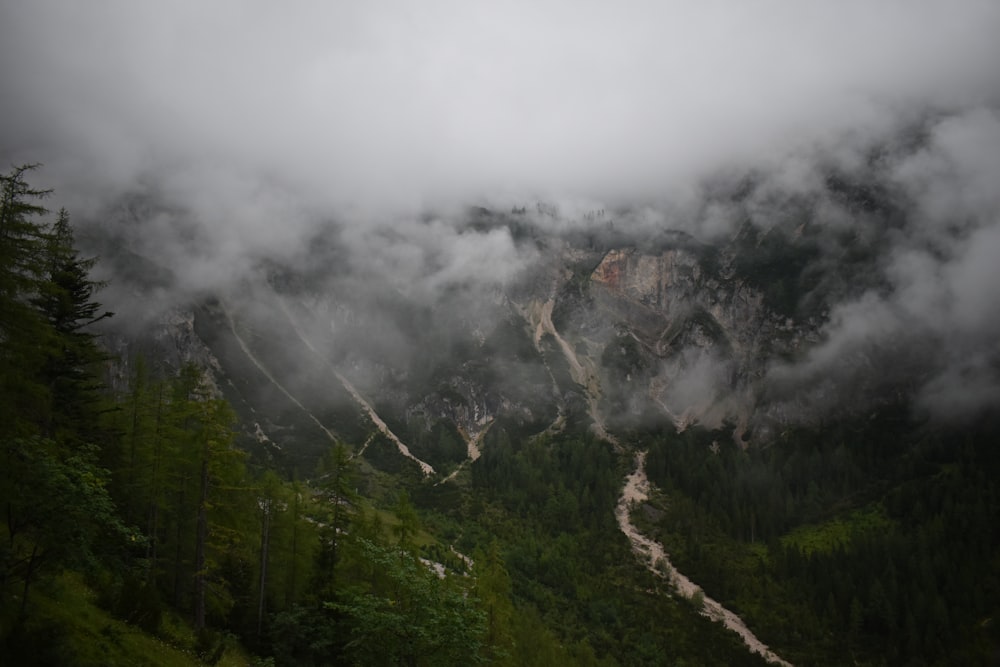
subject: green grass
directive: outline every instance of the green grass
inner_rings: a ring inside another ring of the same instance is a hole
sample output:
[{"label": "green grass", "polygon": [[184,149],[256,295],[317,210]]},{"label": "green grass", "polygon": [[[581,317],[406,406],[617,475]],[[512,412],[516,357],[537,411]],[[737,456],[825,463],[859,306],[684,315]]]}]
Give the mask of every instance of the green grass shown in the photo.
[{"label": "green grass", "polygon": [[[34,665],[64,665],[70,667],[200,667],[206,664],[195,654],[196,636],[190,625],[175,613],[165,613],[161,630],[155,637],[112,616],[98,606],[96,593],[85,584],[78,574],[66,574],[36,588],[32,593],[28,618],[0,653],[13,660],[11,664]],[[223,667],[243,667],[253,664],[253,659],[235,640],[224,639],[227,648],[216,665]]]},{"label": "green grass", "polygon": [[840,547],[846,548],[854,536],[891,530],[894,524],[886,515],[882,507],[876,505],[854,511],[849,514],[818,524],[805,525],[797,527],[781,538],[781,543],[786,546],[796,547],[807,554],[816,553],[829,553]]}]

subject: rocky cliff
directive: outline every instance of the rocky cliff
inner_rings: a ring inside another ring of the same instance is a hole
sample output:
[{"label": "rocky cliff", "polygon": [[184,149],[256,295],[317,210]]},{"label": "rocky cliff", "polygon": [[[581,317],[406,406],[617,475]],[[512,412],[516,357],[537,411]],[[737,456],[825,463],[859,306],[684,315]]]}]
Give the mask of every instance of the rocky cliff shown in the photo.
[{"label": "rocky cliff", "polygon": [[[373,431],[373,420],[383,420],[389,435],[444,472],[459,464],[460,457],[434,450],[442,428],[469,447],[498,419],[531,433],[579,426],[609,438],[637,426],[670,423],[679,430],[698,423],[714,428],[729,423],[737,443],[749,444],[751,426],[775,418],[761,402],[761,384],[773,359],[792,354],[816,327],[779,312],[738,261],[747,241],[739,237],[707,245],[680,234],[666,235],[654,243],[623,243],[621,238],[584,238],[546,234],[536,225],[511,217],[479,214],[470,224],[487,225],[480,233],[514,230],[531,261],[513,279],[486,288],[459,283],[427,300],[376,274],[344,276],[339,263],[312,256],[300,264],[268,262],[236,282],[163,310],[128,348],[120,337],[116,352],[125,360],[135,349],[166,358],[168,368],[189,360],[205,368],[243,417],[247,443],[283,443],[281,456],[303,463],[338,439],[359,450]],[[314,253],[330,254],[329,244]]]}]

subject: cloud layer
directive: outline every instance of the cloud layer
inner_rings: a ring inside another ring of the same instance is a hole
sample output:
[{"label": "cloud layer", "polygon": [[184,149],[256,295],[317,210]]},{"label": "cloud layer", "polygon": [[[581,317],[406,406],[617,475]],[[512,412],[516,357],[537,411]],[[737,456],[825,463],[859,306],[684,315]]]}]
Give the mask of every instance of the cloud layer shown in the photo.
[{"label": "cloud layer", "polygon": [[992,0],[848,0],[827,4],[794,0],[622,2],[339,2],[233,0],[160,2],[34,0],[0,5],[0,55],[4,83],[0,103],[0,158],[9,163],[44,162],[41,179],[80,220],[105,215],[124,200],[150,203],[150,209],[129,243],[172,267],[186,288],[226,283],[262,257],[297,258],[336,220],[350,267],[379,275],[410,296],[425,297],[459,286],[506,282],[534,258],[504,230],[472,231],[452,223],[447,213],[473,203],[532,206],[535,201],[559,201],[561,213],[546,222],[561,231],[583,222],[575,212],[628,205],[636,213],[625,221],[639,230],[678,224],[706,238],[726,238],[739,220],[727,206],[705,199],[706,183],[722,174],[764,174],[749,211],[762,219],[780,215],[768,193],[812,198],[824,186],[821,165],[863,170],[871,146],[905,126],[922,125],[928,133],[919,149],[893,151],[881,176],[908,203],[905,229],[885,231],[880,220],[822,202],[814,209],[821,224],[883,241],[875,267],[883,285],[833,304],[821,343],[798,366],[774,369],[775,378],[821,378],[850,354],[868,356],[906,340],[909,351],[932,349],[920,394],[925,405],[974,410],[1000,401],[997,253],[1000,249],[1000,122],[995,111],[1000,105],[1000,5]]},{"label": "cloud layer", "polygon": [[[778,366],[773,373],[778,380],[796,379],[816,388],[851,373],[867,373],[884,381],[904,377],[916,382],[919,405],[936,416],[963,419],[1000,403],[1000,255],[1000,114],[982,108],[945,118],[931,125],[919,149],[887,159],[881,175],[896,191],[907,214],[901,228],[878,230],[887,241],[875,262],[881,284],[834,306],[824,330],[824,340],[810,351],[803,364]],[[879,224],[862,218],[847,224]]]},{"label": "cloud layer", "polygon": [[463,2],[286,3],[181,1],[158,5],[108,0],[79,4],[40,0],[3,8],[4,151],[44,160],[73,183],[128,188],[132,180],[180,173],[208,192],[220,173],[288,188],[318,204],[365,210],[420,207],[444,201],[503,195],[631,200],[669,196],[715,168],[782,159],[788,151],[854,133],[878,132],[908,108],[966,106],[994,93],[1000,7],[988,0],[903,2],[899,0],[826,4],[773,0],[750,2],[516,2],[487,5]]}]

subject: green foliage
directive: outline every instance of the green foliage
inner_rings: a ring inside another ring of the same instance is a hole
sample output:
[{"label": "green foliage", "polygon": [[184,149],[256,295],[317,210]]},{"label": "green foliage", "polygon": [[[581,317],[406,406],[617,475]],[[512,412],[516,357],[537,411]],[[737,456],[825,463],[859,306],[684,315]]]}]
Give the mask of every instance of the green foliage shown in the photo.
[{"label": "green foliage", "polygon": [[125,576],[116,600],[113,603],[113,610],[116,616],[148,632],[154,634],[159,631],[164,611],[162,601],[154,582],[150,582],[143,579],[138,572],[129,572]]},{"label": "green foliage", "polygon": [[512,585],[509,574],[504,563],[498,542],[493,540],[486,551],[477,550],[474,559],[476,565],[474,570],[475,582],[472,592],[484,613],[484,642],[486,646],[491,647],[498,661],[503,663],[511,658],[514,647],[513,635],[515,611],[511,597]]},{"label": "green foliage", "polygon": [[[3,372],[0,431],[0,635],[3,664],[176,664],[165,649],[139,657],[125,645],[137,641],[136,627],[171,638],[211,665],[225,659],[233,630],[283,664],[383,664],[387,645],[393,657],[422,664],[477,664],[491,655],[479,598],[470,595],[471,579],[438,576],[418,556],[431,541],[405,491],[385,523],[380,509],[362,511],[357,464],[343,446],[330,450],[313,485],[289,482],[268,471],[252,475],[235,443],[235,415],[199,369],[189,365],[173,376],[133,358],[128,386],[114,397],[97,381],[96,368],[104,359],[88,326],[104,317],[92,297],[99,284],[87,278],[94,261],[79,258],[65,211],[51,227],[33,219],[46,212],[34,202],[47,193],[31,189],[23,179],[30,168],[19,168],[4,177],[0,219],[0,362]],[[81,600],[77,609],[89,617],[107,618],[97,630],[59,613],[48,598],[66,568],[83,573],[100,585],[102,611]],[[464,444],[452,428],[436,425],[428,448],[442,459],[464,459]],[[177,611],[189,616],[192,626],[178,639]],[[109,619],[107,611],[131,625]]]},{"label": "green foliage", "polygon": [[[476,502],[469,505],[463,521],[467,531],[480,524],[479,544],[502,543],[502,561],[509,578],[514,614],[508,630],[513,645],[500,643],[508,657],[501,658],[501,664],[606,664],[657,665],[682,655],[697,664],[759,664],[758,659],[750,655],[730,634],[696,614],[670,596],[666,586],[641,569],[613,519],[623,473],[610,446],[588,435],[566,434],[555,437],[515,438],[503,427],[494,427],[486,439],[482,456],[472,468]],[[477,577],[484,575],[477,556]]]},{"label": "green foliage", "polygon": [[366,585],[348,588],[337,601],[326,603],[327,607],[343,615],[350,630],[344,653],[352,665],[412,664],[428,665],[483,664],[484,615],[470,599],[460,579],[454,578],[439,580],[433,572],[412,555],[362,540],[360,544],[367,571]]},{"label": "green foliage", "polygon": [[[19,625],[17,633],[0,641],[0,664],[22,667],[49,667],[53,665],[71,665],[75,667],[202,667],[206,664],[197,657],[195,650],[195,635],[191,627],[172,614],[165,614],[164,627],[158,636],[144,631],[141,627],[114,617],[95,603],[95,592],[77,575],[66,574],[47,580],[33,597],[31,615]],[[224,651],[216,664],[220,667],[243,667],[249,663],[249,656],[228,637],[223,642]]]},{"label": "green foliage", "polygon": [[0,500],[3,504],[0,562],[0,603],[5,614],[16,609],[22,616],[27,608],[31,584],[46,572],[58,572],[61,567],[94,567],[101,551],[141,539],[126,528],[118,516],[106,488],[106,473],[78,455],[64,455],[54,442],[39,438],[23,439],[10,438],[0,441],[0,459],[3,463],[0,475]]},{"label": "green foliage", "polygon": [[[445,473],[453,469],[467,457],[467,446],[460,432],[450,421],[439,419],[427,428],[422,428],[420,422],[416,428],[409,428],[404,424],[392,424],[392,430],[405,441],[413,454],[422,460],[429,463],[439,472]],[[464,400],[449,388],[445,391],[455,396],[445,399],[455,404],[461,404]]]},{"label": "green foliage", "polygon": [[862,539],[868,535],[891,531],[894,525],[881,507],[876,506],[853,511],[844,516],[837,516],[823,523],[798,526],[779,540],[783,547],[795,549],[807,555],[816,552],[829,554],[840,548],[848,547],[853,540]]},{"label": "green foliage", "polygon": [[340,615],[336,610],[324,607],[294,605],[289,609],[275,615],[272,624],[274,662],[276,666],[315,667],[325,667],[342,664],[345,628]]},{"label": "green foliage", "polygon": [[97,388],[95,365],[104,358],[87,326],[108,315],[96,316],[99,307],[92,295],[99,285],[87,277],[94,260],[81,260],[76,251],[67,213],[63,210],[52,226],[36,219],[47,211],[37,203],[50,192],[31,188],[24,178],[34,167],[23,165],[0,177],[0,379],[0,416],[5,433],[13,435],[41,435],[79,446],[95,438]]},{"label": "green foliage", "polygon": [[348,534],[357,515],[359,498],[355,490],[357,479],[356,467],[343,446],[339,445],[331,449],[321,463],[319,479],[314,484],[318,491],[316,498],[320,503],[318,518],[321,527],[319,531],[320,548],[317,555],[316,584],[321,596],[331,595],[336,588],[337,572],[342,556],[344,537]]},{"label": "green foliage", "polygon": [[87,327],[114,314],[107,312],[99,314],[100,304],[93,300],[95,292],[102,284],[89,279],[89,272],[97,260],[79,258],[67,211],[63,208],[46,236],[43,277],[37,295],[31,300],[43,315],[59,343],[47,352],[42,374],[50,393],[53,405],[58,407],[50,412],[45,431],[50,437],[57,437],[80,444],[92,441],[100,436],[97,419],[101,385],[96,378],[96,366],[107,359],[96,343],[96,336]]},{"label": "green foliage", "polygon": [[765,640],[784,647],[783,655],[793,661],[841,665],[845,651],[859,664],[899,664],[917,660],[946,665],[960,656],[965,664],[981,664],[999,644],[983,623],[1000,611],[995,603],[1000,586],[995,565],[1000,555],[1000,496],[995,479],[1000,466],[994,428],[958,432],[914,426],[891,410],[855,423],[842,421],[820,431],[787,433],[765,451],[740,452],[713,433],[693,432],[654,443],[648,459],[650,477],[668,493],[663,511],[654,521],[676,565],[717,599],[738,611]]},{"label": "green foliage", "polygon": [[[223,400],[212,397],[199,370],[187,366],[177,377],[163,380],[149,378],[143,362],[136,361],[132,387],[122,399],[112,425],[122,436],[115,447],[107,447],[101,456],[114,474],[113,490],[126,518],[141,524],[149,539],[142,567],[170,604],[194,609],[195,617],[224,619],[236,603],[234,583],[241,579],[236,573],[254,559],[252,531],[254,502],[241,452],[233,448],[233,412]],[[229,570],[230,576],[222,576],[224,568]]]},{"label": "green foliage", "polygon": [[[433,484],[382,435],[373,434],[363,461],[341,446],[328,450],[312,482],[285,479],[272,470],[251,467],[235,443],[235,414],[200,370],[188,366],[175,375],[128,358],[128,386],[114,396],[96,380],[102,355],[88,326],[102,317],[88,273],[94,261],[79,257],[65,211],[51,224],[40,222],[44,192],[30,188],[25,166],[2,177],[0,241],[0,664],[177,665],[233,660],[232,632],[262,655],[257,664],[567,665],[762,664],[732,634],[697,614],[699,604],[672,598],[668,584],[643,570],[613,520],[626,458],[586,432],[585,405],[550,335],[541,341],[568,414],[563,434],[531,435],[555,416],[554,403],[539,400],[534,416],[496,421],[484,439],[482,456],[458,483]],[[863,417],[780,432],[768,446],[745,449],[732,444],[729,429],[638,434],[630,445],[648,450],[647,473],[660,492],[632,518],[665,544],[676,564],[715,597],[742,615],[760,636],[794,662],[809,664],[984,664],[999,648],[1000,462],[993,426],[956,433],[915,424],[902,404]],[[802,311],[814,277],[796,262],[810,255],[810,240],[750,230],[741,239],[761,247],[759,256],[741,259],[736,276],[770,286],[769,301],[777,311]],[[521,324],[508,322],[480,346],[459,338],[448,343],[464,373],[527,397],[553,378],[525,370],[500,379],[495,360],[527,366],[538,354]],[[444,469],[466,458],[462,435],[445,422],[410,424],[391,422],[420,455]],[[309,408],[358,442],[367,442],[371,424],[323,405],[305,378],[285,378],[317,402]],[[642,372],[635,341],[627,335],[609,343],[601,360],[621,379]],[[693,326],[723,345],[711,322],[695,312],[676,333]],[[316,451],[330,442],[312,423],[310,435],[289,441]],[[416,336],[432,312],[401,308]],[[275,345],[259,351],[272,367],[281,367],[285,350]],[[462,396],[437,377],[440,399],[460,406]],[[425,383],[435,367],[431,363],[410,380]],[[278,396],[273,410],[289,408]]]},{"label": "green foliage", "polygon": [[532,517],[553,534],[584,529],[614,529],[613,513],[607,510],[614,507],[620,481],[610,446],[589,436],[579,440],[567,438],[552,441],[545,438],[513,442],[503,429],[491,429],[482,457],[473,468],[473,482],[480,490],[490,493],[508,509],[525,518]]}]

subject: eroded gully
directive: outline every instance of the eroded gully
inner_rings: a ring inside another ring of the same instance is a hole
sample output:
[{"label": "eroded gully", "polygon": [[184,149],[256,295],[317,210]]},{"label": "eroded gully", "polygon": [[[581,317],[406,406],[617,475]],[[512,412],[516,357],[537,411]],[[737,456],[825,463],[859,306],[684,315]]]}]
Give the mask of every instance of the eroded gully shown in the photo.
[{"label": "eroded gully", "polygon": [[[657,576],[666,578],[680,595],[689,599],[700,592],[703,597],[701,613],[705,616],[739,635],[749,650],[762,656],[769,662],[787,667],[793,666],[773,652],[750,630],[739,616],[705,594],[699,586],[676,569],[662,545],[642,534],[632,522],[630,514],[632,507],[648,499],[649,483],[645,470],[646,452],[638,452],[635,458],[635,469],[626,479],[615,512],[619,528],[627,537],[635,554],[641,558],[648,569]],[[573,380],[584,389],[590,414],[596,434],[611,443],[620,454],[625,451],[621,444],[606,428],[599,410],[600,392],[596,370],[589,364],[580,360],[571,345],[560,335],[552,320],[553,299],[549,298],[546,302],[533,302],[522,314],[533,327],[535,347],[541,352],[541,339],[544,334],[552,335],[568,364]]]},{"label": "eroded gully", "polygon": [[701,588],[680,572],[671,562],[663,546],[642,534],[632,522],[630,514],[632,507],[647,500],[649,492],[649,483],[645,470],[646,452],[638,452],[635,458],[635,469],[627,478],[616,508],[616,518],[620,529],[630,541],[633,552],[637,554],[652,573],[665,578],[671,583],[679,595],[689,599],[701,591],[703,596],[702,615],[722,624],[728,629],[738,634],[749,650],[762,656],[769,662],[788,667],[793,667],[771,650],[749,629],[741,618],[704,593]]}]

